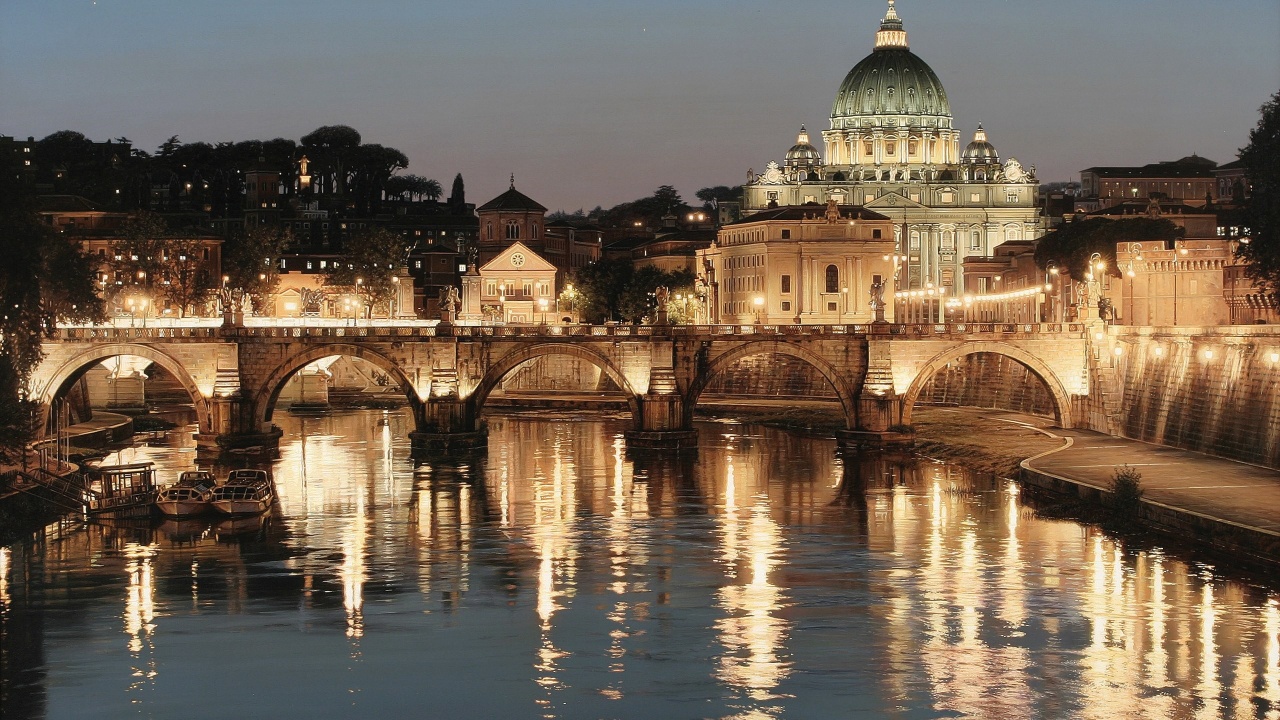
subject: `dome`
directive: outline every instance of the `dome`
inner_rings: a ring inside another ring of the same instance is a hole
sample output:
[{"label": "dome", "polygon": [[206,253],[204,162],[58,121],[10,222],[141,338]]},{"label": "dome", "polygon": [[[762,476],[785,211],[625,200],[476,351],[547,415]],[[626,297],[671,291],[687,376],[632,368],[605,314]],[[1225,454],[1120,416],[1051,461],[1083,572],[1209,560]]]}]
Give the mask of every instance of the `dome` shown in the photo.
[{"label": "dome", "polygon": [[929,65],[909,50],[906,33],[891,1],[888,13],[881,24],[874,51],[848,72],[832,105],[832,128],[877,126],[881,123],[868,124],[857,119],[883,115],[901,115],[938,118],[936,122],[919,124],[950,128],[951,110],[942,83]]},{"label": "dome", "polygon": [[994,146],[987,140],[985,132],[980,123],[973,141],[967,145],[962,155],[962,161],[969,163],[999,162],[999,156]]},{"label": "dome", "polygon": [[786,155],[786,165],[790,167],[801,166],[813,166],[821,163],[821,157],[816,148],[810,144],[809,137],[806,128],[802,126],[797,138],[796,144],[792,146]]}]

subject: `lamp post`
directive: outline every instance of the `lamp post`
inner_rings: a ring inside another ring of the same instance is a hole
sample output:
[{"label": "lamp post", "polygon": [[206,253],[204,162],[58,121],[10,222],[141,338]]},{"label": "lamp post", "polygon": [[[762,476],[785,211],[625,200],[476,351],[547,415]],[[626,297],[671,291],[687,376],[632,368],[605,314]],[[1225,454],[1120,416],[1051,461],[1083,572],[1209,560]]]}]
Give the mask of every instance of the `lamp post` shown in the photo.
[{"label": "lamp post", "polygon": [[1046,276],[1045,289],[1048,307],[1045,314],[1047,322],[1064,322],[1059,316],[1060,312],[1059,305],[1055,296],[1055,284],[1058,280],[1059,270],[1058,266],[1054,263],[1050,262],[1047,266],[1046,271]]},{"label": "lamp post", "polygon": [[762,314],[764,307],[765,300],[761,295],[754,298],[753,302],[755,310],[755,325],[762,325]]},{"label": "lamp post", "polygon": [[537,302],[540,313],[540,324],[545,326],[547,324],[546,315],[548,307],[548,302],[546,298],[539,298]]}]

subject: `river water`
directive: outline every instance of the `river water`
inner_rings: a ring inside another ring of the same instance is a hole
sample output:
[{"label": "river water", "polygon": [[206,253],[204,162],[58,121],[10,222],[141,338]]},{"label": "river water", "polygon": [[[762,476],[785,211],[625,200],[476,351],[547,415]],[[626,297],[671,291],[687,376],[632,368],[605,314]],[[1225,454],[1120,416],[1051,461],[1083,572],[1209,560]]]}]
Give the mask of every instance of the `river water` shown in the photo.
[{"label": "river water", "polygon": [[[1038,519],[1020,500],[1015,485],[905,455],[863,456],[840,461],[833,441],[750,425],[702,422],[698,455],[686,459],[628,457],[619,420],[494,415],[487,454],[415,465],[407,455],[408,416],[400,412],[357,411],[320,417],[276,416],[286,432],[274,472],[280,502],[265,521],[227,525],[198,521],[139,528],[60,523],[0,552],[4,717],[205,718],[275,717],[676,718],[994,717],[1015,718],[1280,718],[1280,593],[1153,550],[1128,550],[1095,530],[1067,521]],[[178,441],[123,451],[123,459],[154,459],[165,478],[194,464],[195,448]]]}]

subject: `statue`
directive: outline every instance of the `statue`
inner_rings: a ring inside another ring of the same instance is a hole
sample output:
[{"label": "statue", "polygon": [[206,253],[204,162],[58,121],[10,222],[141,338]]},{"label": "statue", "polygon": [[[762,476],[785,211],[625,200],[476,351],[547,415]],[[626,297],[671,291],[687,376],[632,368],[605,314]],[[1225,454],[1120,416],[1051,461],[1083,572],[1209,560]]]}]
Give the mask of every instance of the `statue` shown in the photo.
[{"label": "statue", "polygon": [[871,298],[870,303],[873,309],[878,309],[884,307],[884,301],[883,297],[884,287],[884,282],[881,280],[877,280],[870,286],[870,294]]},{"label": "statue", "polygon": [[1103,297],[1098,300],[1099,319],[1105,322],[1108,322],[1114,319],[1114,309],[1111,301],[1109,298]]},{"label": "statue", "polygon": [[830,197],[828,200],[825,216],[827,223],[834,224],[840,222],[841,216],[836,197]]},{"label": "statue", "polygon": [[440,287],[438,298],[438,308],[440,315],[440,319],[447,322],[453,320],[453,315],[457,308],[458,300],[458,293],[456,288],[450,285]]},{"label": "statue", "polygon": [[664,309],[668,302],[669,291],[666,286],[661,286],[655,289],[655,296],[657,305],[659,309]]}]

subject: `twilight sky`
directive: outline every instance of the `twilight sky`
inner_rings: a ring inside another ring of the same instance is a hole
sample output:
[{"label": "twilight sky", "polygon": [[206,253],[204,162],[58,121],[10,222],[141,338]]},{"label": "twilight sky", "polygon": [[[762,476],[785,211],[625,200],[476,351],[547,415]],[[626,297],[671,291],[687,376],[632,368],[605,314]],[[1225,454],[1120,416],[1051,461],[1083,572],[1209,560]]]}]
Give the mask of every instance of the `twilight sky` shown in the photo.
[{"label": "twilight sky", "polygon": [[[834,95],[847,71],[871,50],[884,0],[465,0],[310,0],[0,0],[0,134],[38,138],[60,129],[78,130],[96,141],[124,135],[149,152],[174,133],[186,142],[300,137],[321,124],[351,124],[365,139],[405,151],[412,173],[437,178],[447,190],[455,172],[463,172],[469,201],[481,203],[505,189],[512,171],[521,190],[552,209],[604,206],[646,195],[660,184],[674,184],[689,200],[700,186],[742,183],[748,170],[782,158],[802,122],[815,131],[826,128]],[[1280,87],[1280,3],[1275,0],[898,0],[912,49],[939,74],[966,142],[979,120],[1002,155],[1036,165],[1041,181],[1078,179],[1078,170],[1094,165],[1146,163],[1196,153],[1224,164],[1246,143],[1260,105]]]}]

